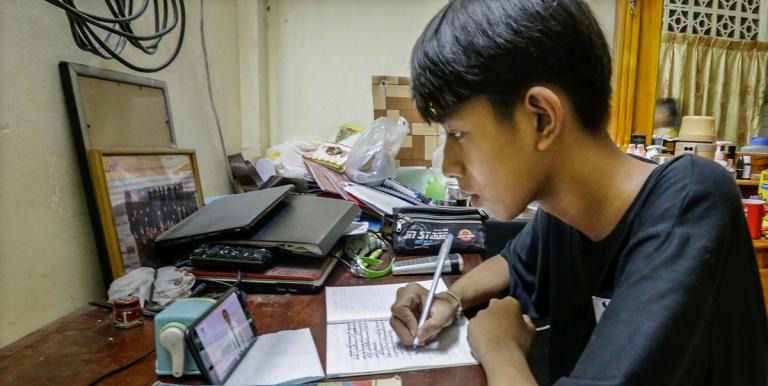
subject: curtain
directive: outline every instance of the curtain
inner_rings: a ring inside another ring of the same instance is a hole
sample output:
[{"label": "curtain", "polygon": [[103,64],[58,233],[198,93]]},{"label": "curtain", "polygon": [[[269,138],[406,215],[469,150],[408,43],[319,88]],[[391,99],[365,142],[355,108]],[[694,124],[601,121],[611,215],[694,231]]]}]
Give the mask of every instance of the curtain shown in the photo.
[{"label": "curtain", "polygon": [[680,108],[680,116],[693,115],[703,115],[714,116],[718,139],[730,141],[738,145],[746,145],[750,138],[756,136],[760,128],[761,107],[765,101],[763,97],[768,73],[768,42],[734,40],[705,36],[664,32],[662,36],[658,81],[657,98],[673,98],[677,100]]},{"label": "curtain", "polygon": [[630,134],[644,134],[648,139],[652,135],[655,100],[657,89],[655,83],[646,81],[649,79],[657,79],[660,47],[660,33],[663,17],[663,8],[660,0],[638,2],[616,1],[616,32],[614,37],[612,86],[614,91],[612,98],[611,120],[608,129],[610,136],[617,145],[624,146],[629,142]]}]

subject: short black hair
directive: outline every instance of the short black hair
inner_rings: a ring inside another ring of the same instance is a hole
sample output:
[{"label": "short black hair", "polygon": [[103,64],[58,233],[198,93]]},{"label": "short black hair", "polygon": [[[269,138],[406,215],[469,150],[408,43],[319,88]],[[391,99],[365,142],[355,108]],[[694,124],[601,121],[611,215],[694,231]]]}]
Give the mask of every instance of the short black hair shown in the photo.
[{"label": "short black hair", "polygon": [[461,104],[477,96],[487,97],[497,113],[507,112],[523,97],[530,87],[540,85],[559,88],[569,96],[582,125],[594,133],[603,129],[609,116],[611,91],[611,61],[609,48],[602,31],[589,6],[581,0],[453,0],[438,12],[429,23],[417,41],[412,52],[412,96],[421,115],[430,122],[441,122]]}]

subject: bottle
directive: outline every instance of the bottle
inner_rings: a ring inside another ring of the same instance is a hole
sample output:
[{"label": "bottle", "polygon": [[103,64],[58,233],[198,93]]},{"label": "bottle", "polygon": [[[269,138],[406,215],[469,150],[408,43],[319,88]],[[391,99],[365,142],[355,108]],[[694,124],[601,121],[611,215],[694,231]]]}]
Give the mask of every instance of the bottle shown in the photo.
[{"label": "bottle", "polygon": [[737,162],[736,173],[736,177],[737,179],[741,179],[743,174],[744,166],[744,161],[743,157],[739,157],[738,161]]},{"label": "bottle", "polygon": [[731,143],[728,141],[716,141],[716,150],[714,158],[715,162],[726,168],[728,165],[725,159],[725,153],[726,149],[725,146]]},{"label": "bottle", "polygon": [[645,157],[646,155],[646,150],[644,144],[637,144],[637,149],[635,154],[641,157]]},{"label": "bottle", "polygon": [[461,194],[460,189],[458,183],[455,179],[449,179],[446,181],[445,188],[444,201],[447,206],[458,206]]},{"label": "bottle", "polygon": [[743,168],[743,172],[741,175],[742,179],[751,179],[751,156],[746,155],[742,157],[744,165]]}]

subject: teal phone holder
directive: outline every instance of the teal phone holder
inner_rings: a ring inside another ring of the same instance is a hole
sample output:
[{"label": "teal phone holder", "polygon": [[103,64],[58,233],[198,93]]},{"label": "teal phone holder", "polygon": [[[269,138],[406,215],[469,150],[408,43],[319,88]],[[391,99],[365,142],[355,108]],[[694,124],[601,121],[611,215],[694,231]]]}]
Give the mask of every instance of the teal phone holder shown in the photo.
[{"label": "teal phone holder", "polygon": [[187,347],[185,336],[187,328],[199,317],[203,314],[216,302],[212,299],[200,298],[188,298],[177,300],[155,316],[156,368],[156,375],[172,375],[177,378],[186,375],[200,375],[201,373]]}]

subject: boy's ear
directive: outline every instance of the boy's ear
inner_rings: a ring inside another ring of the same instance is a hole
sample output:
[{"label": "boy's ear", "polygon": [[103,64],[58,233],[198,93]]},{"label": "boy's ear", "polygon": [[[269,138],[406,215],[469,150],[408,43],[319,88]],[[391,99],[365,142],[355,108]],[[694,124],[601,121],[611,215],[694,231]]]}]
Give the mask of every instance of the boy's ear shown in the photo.
[{"label": "boy's ear", "polygon": [[524,99],[524,106],[527,111],[535,115],[536,136],[536,149],[540,151],[546,151],[560,134],[562,130],[563,107],[559,96],[549,88],[540,86],[535,86],[528,90]]}]

